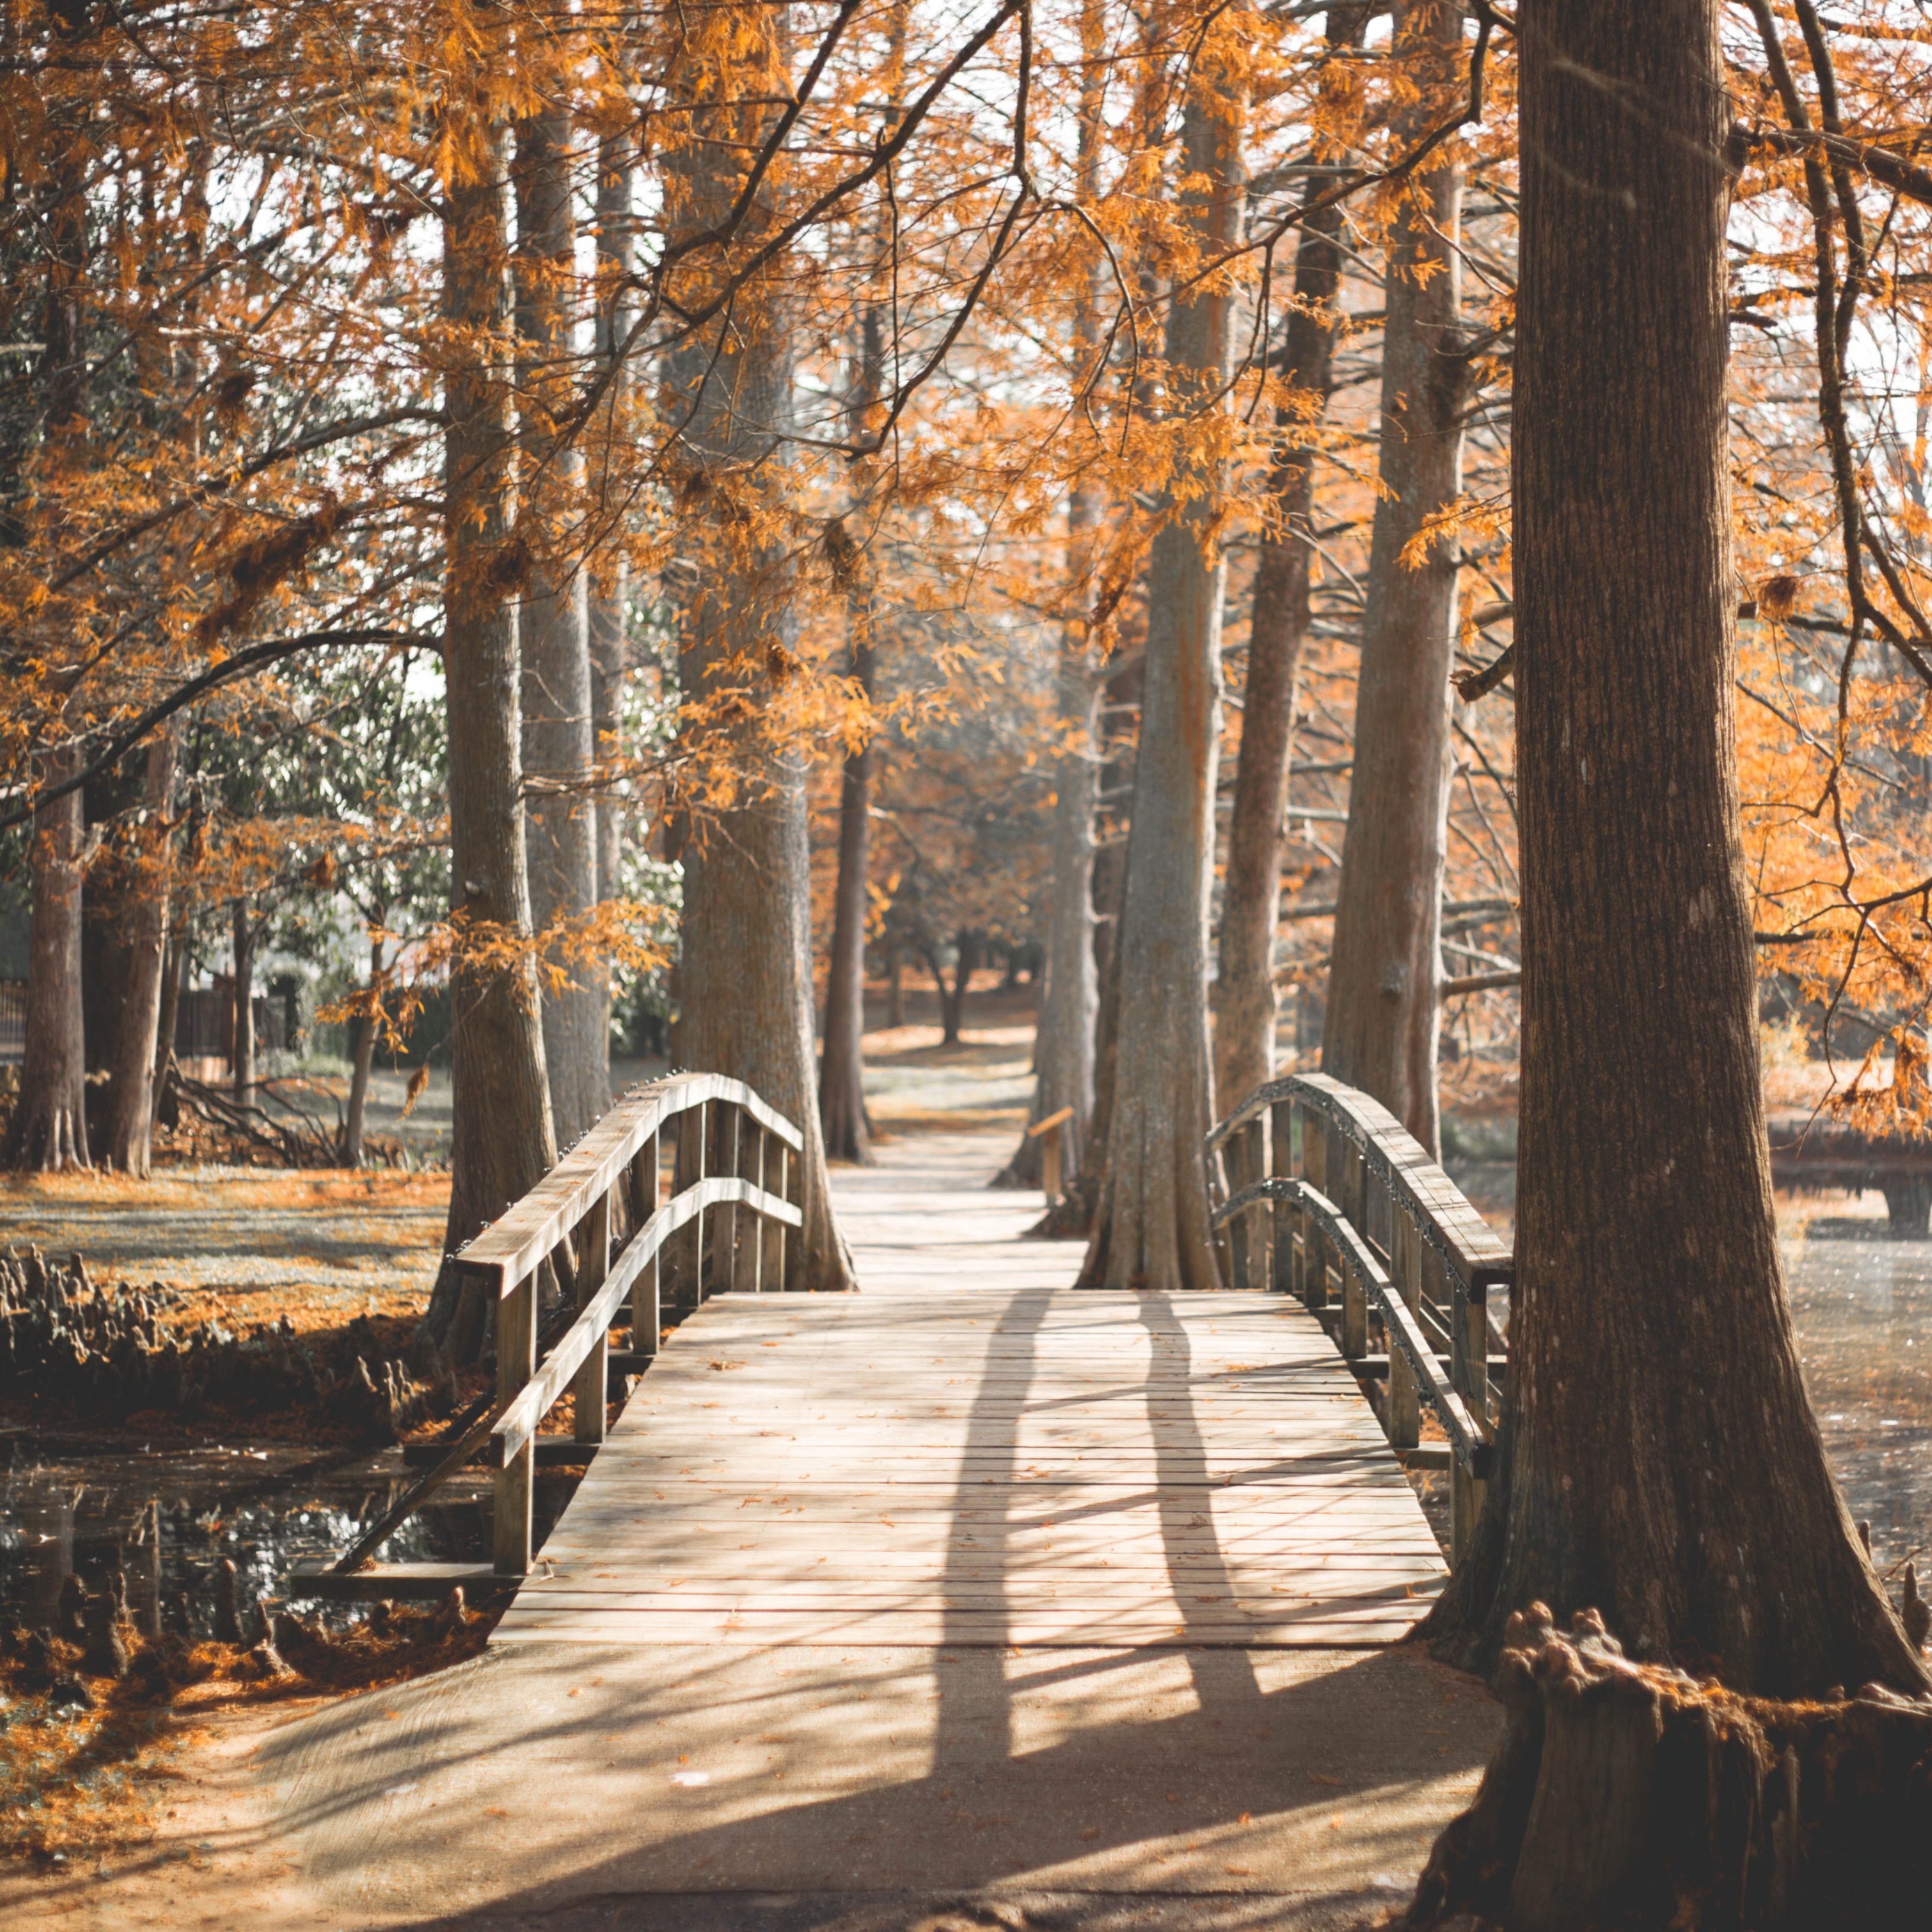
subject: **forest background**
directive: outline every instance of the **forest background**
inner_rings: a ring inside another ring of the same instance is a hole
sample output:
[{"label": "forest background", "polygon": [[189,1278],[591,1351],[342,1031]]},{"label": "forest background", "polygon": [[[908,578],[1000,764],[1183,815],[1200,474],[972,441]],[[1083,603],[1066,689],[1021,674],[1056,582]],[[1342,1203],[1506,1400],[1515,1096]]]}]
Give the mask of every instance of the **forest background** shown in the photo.
[{"label": "forest background", "polygon": [[[451,1246],[521,1192],[606,1104],[611,994],[676,1010],[674,1060],[734,1072],[820,1129],[811,1161],[866,1152],[856,1013],[865,958],[920,962],[957,998],[976,952],[1036,946],[1046,970],[1034,1118],[1060,1112],[1071,1225],[1091,1229],[1090,1279],[1196,1286],[1215,1277],[1200,1133],[1273,1068],[1280,995],[1294,990],[1301,1043],[1436,1144],[1438,1067],[1514,1054],[1518,967],[1509,471],[1517,210],[1514,17],[1492,6],[744,5],[119,5],[10,4],[0,26],[0,838],[32,931],[14,1160],[146,1168],[182,961],[227,952],[244,997],[256,948],[356,950],[358,1067],[432,988],[449,995],[457,1113]],[[1869,1124],[1922,1114],[1928,902],[1926,594],[1928,35],[1916,9],[1727,9],[1736,734],[1762,970],[1831,1054],[1837,1099]],[[113,993],[90,1034],[82,981],[86,921],[110,935]],[[844,1265],[814,1178],[817,1278]]]}]

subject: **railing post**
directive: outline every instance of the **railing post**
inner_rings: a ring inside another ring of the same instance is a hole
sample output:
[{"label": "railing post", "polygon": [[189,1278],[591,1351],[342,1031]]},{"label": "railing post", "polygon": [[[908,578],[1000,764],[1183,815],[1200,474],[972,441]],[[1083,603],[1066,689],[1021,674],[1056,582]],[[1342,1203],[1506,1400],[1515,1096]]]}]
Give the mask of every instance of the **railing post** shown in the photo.
[{"label": "railing post", "polygon": [[[779,1291],[784,1286],[784,1262],[788,1228],[781,1222],[767,1222],[761,1216],[759,1225],[760,1244],[758,1287],[760,1292]],[[760,1184],[765,1192],[779,1199],[785,1198],[786,1171],[790,1150],[785,1142],[775,1133],[766,1136]]]},{"label": "railing post", "polygon": [[[745,1210],[737,1216],[738,1228],[731,1282],[734,1292],[755,1292],[760,1285],[760,1255],[764,1216],[753,1210]],[[748,1110],[740,1110],[739,1150],[734,1172],[762,1190],[765,1142],[770,1137]]]},{"label": "railing post", "polygon": [[[1388,1427],[1390,1443],[1397,1448],[1414,1448],[1420,1442],[1420,1408],[1419,1389],[1413,1367],[1391,1334],[1388,1340]],[[1420,1233],[1408,1213],[1392,1198],[1390,1203],[1390,1274],[1394,1286],[1412,1312],[1418,1308],[1420,1289]]]},{"label": "railing post", "polygon": [[[601,1331],[572,1382],[573,1431],[576,1442],[599,1444],[605,1439],[608,1395],[608,1328]],[[610,1196],[608,1191],[593,1202],[578,1228],[576,1277],[578,1309],[585,1307],[607,1278],[610,1250]]]},{"label": "railing post", "polygon": [[[1274,1292],[1285,1294],[1293,1292],[1297,1286],[1298,1262],[1294,1233],[1295,1216],[1290,1204],[1280,1199],[1270,1204],[1270,1215],[1271,1226],[1270,1286]],[[1272,1178],[1286,1179],[1292,1178],[1293,1110],[1290,1103],[1276,1100],[1270,1108],[1270,1172]]]},{"label": "railing post", "polygon": [[[724,1203],[712,1211],[712,1258],[709,1293],[727,1292],[735,1285],[736,1250],[740,1211],[736,1203]],[[713,1110],[714,1172],[720,1178],[735,1178],[740,1174],[739,1161],[742,1110],[736,1103],[728,1101],[715,1103]]]},{"label": "railing post", "polygon": [[[655,1257],[644,1266],[634,1284],[632,1303],[632,1351],[640,1357],[653,1357],[658,1350],[662,1322],[659,1288],[660,1261]],[[648,1137],[630,1164],[632,1220],[639,1236],[658,1210],[661,1184],[661,1133],[655,1132]]]},{"label": "railing post", "polygon": [[[1232,1216],[1226,1226],[1230,1286],[1245,1291],[1250,1286],[1250,1270],[1252,1244],[1250,1213],[1246,1210]],[[1226,1174],[1227,1198],[1233,1200],[1246,1184],[1253,1171],[1250,1162],[1248,1129],[1237,1128],[1222,1144],[1221,1157]]]},{"label": "railing post", "polygon": [[[513,1454],[495,1477],[492,1526],[493,1564],[498,1575],[520,1576],[528,1574],[532,1556],[534,1438]],[[500,1300],[496,1312],[496,1393],[500,1405],[513,1399],[530,1379],[535,1370],[539,1273],[534,1270],[513,1285]]]}]

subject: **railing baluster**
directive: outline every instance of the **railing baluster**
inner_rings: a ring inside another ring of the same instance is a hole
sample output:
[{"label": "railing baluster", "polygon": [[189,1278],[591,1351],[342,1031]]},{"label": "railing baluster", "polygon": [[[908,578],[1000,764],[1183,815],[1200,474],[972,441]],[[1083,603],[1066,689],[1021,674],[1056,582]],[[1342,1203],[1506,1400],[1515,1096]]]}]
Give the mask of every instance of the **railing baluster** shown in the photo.
[{"label": "railing baluster", "polygon": [[[738,1216],[738,1228],[731,1282],[734,1292],[755,1292],[760,1285],[759,1253],[764,1216],[748,1210]],[[748,1112],[740,1111],[738,1157],[734,1172],[762,1190],[763,1145],[767,1137],[764,1129]]]},{"label": "railing baluster", "polygon": [[[631,1340],[632,1352],[640,1357],[653,1357],[658,1350],[662,1322],[659,1285],[660,1262],[655,1258],[647,1263],[634,1283],[632,1292]],[[661,1186],[661,1132],[650,1133],[629,1165],[633,1223],[640,1234],[658,1210]]]},{"label": "railing baluster", "polygon": [[[608,1396],[608,1330],[601,1333],[572,1383],[574,1438],[579,1443],[600,1444],[605,1439]],[[611,1196],[607,1191],[596,1200],[578,1228],[576,1306],[580,1310],[587,1306],[608,1273]]]},{"label": "railing baluster", "polygon": [[[802,1264],[803,1250],[802,1228],[798,1239],[793,1239],[789,1227],[781,1227],[779,1232],[779,1277],[781,1286],[788,1292],[794,1289]],[[794,1157],[792,1150],[786,1147],[781,1150],[779,1196],[785,1202],[802,1210],[802,1160]]]},{"label": "railing baluster", "polygon": [[[499,1575],[520,1576],[528,1574],[532,1555],[534,1444],[531,1442],[510,1456],[495,1477],[492,1530],[493,1566]],[[496,1393],[500,1406],[512,1399],[531,1378],[535,1370],[539,1274],[534,1270],[521,1278],[500,1298],[496,1311]]]},{"label": "railing baluster", "polygon": [[[1451,1384],[1465,1401],[1486,1440],[1492,1436],[1487,1396],[1487,1335],[1486,1289],[1468,1290],[1460,1276],[1451,1275]],[[1469,1547],[1486,1496],[1486,1484],[1458,1460],[1451,1472],[1451,1565],[1460,1563]]]},{"label": "railing baluster", "polygon": [[[1414,1448],[1420,1442],[1420,1411],[1419,1385],[1407,1358],[1390,1336],[1388,1346],[1389,1361],[1388,1430],[1391,1444],[1398,1448]],[[1412,1312],[1419,1306],[1420,1282],[1420,1251],[1422,1245],[1419,1229],[1401,1204],[1390,1199],[1390,1273],[1396,1288]]]}]

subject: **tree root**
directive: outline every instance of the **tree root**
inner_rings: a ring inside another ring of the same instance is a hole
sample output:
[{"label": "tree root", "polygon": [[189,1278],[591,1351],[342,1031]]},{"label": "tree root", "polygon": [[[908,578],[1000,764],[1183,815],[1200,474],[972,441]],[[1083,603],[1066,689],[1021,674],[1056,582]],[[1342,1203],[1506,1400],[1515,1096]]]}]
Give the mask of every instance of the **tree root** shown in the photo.
[{"label": "tree root", "polygon": [[1736,1696],[1714,1682],[1628,1660],[1594,1610],[1579,1611],[1562,1634],[1541,1604],[1513,1615],[1492,1688],[1505,1713],[1504,1738],[1472,1804],[1438,1838],[1406,1919],[1412,1932],[1784,1932],[1908,1922],[1902,1915],[1932,1886],[1932,1702],[1912,1702],[1876,1684],[1814,1702],[1780,1702]]}]

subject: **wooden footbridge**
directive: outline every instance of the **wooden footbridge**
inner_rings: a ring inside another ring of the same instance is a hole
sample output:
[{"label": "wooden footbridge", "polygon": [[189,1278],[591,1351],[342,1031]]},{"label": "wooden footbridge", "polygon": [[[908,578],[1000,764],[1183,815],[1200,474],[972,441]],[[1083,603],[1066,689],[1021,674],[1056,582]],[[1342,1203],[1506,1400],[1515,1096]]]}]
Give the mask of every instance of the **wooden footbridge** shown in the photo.
[{"label": "wooden footbridge", "polygon": [[[1229,1290],[1176,1294],[1077,1291],[1078,1245],[1022,1238],[1039,1198],[989,1191],[990,1147],[963,1137],[912,1139],[833,1183],[860,1292],[796,1293],[800,1225],[799,1131],[738,1082],[686,1075],[635,1090],[458,1262],[496,1298],[498,1395],[404,1507],[484,1448],[496,1466],[494,1575],[518,1582],[494,1643],[1377,1648],[1402,1637],[1428,1607],[1447,1571],[1402,1464],[1433,1469],[1452,1492],[1457,1546],[1474,1520],[1496,1411],[1502,1345],[1486,1298],[1510,1280],[1509,1252],[1415,1143],[1375,1102],[1318,1076],[1265,1087],[1212,1134]],[[590,1470],[542,1549],[532,1549],[531,1490],[546,1417],[565,1405]],[[362,1590],[448,1581],[368,1562],[400,1509],[337,1567]],[[613,1427],[606,1396],[628,1391]]]},{"label": "wooden footbridge", "polygon": [[[1042,1197],[988,1188],[1010,1143],[982,1135],[910,1136],[831,1183],[860,1291],[796,1292],[800,1135],[744,1087],[703,1076],[638,1090],[462,1258],[496,1298],[500,1388],[444,1459],[484,1452],[497,1461],[494,1576],[512,1595],[487,1652],[466,1664],[317,1708],[274,1731],[250,1763],[268,1820],[254,1841],[302,1890],[222,1922],[322,1922],[438,1932],[476,1924],[698,1932],[1314,1932],[1387,1921],[1495,1746],[1496,1711],[1480,1687],[1402,1644],[1447,1573],[1402,1460],[1453,1490],[1464,1526],[1478,1502],[1494,1412],[1488,1292],[1508,1276],[1508,1255],[1392,1120],[1360,1096],[1316,1079],[1266,1088],[1214,1134],[1228,1288],[1180,1294],[1077,1291],[1078,1244],[1026,1239]],[[590,1462],[562,1518],[532,1547],[532,1471],[556,1450]],[[336,1582],[385,1594],[449,1586],[384,1566]]]}]

